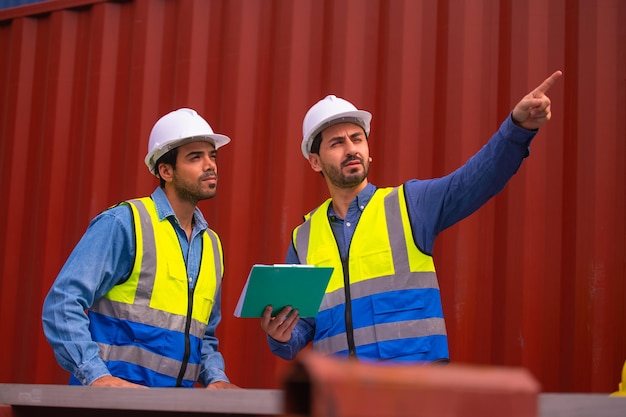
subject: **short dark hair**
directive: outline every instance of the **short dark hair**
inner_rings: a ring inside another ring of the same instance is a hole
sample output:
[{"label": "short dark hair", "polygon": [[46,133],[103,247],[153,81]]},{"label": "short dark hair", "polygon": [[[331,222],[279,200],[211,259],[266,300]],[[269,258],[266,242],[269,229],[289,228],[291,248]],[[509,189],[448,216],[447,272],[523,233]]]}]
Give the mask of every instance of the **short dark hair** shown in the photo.
[{"label": "short dark hair", "polygon": [[315,137],[312,142],[310,152],[308,153],[318,154],[319,156],[319,150],[321,145],[322,137],[322,132],[319,132]]},{"label": "short dark hair", "polygon": [[171,165],[174,170],[176,169],[176,163],[178,152],[178,147],[177,147],[170,150],[160,157],[156,162],[154,166],[154,172],[160,180],[160,187],[163,188],[165,187],[165,181],[160,177],[159,172],[159,167],[162,163]]}]

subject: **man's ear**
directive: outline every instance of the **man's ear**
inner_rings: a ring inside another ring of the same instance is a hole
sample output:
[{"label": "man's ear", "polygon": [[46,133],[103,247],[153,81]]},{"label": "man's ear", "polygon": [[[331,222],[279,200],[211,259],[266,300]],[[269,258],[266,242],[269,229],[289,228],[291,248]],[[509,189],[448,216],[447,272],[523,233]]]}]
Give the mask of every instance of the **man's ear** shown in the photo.
[{"label": "man's ear", "polygon": [[160,178],[167,182],[168,181],[172,178],[173,172],[172,167],[170,164],[164,163],[160,163],[158,167],[158,170]]},{"label": "man's ear", "polygon": [[322,170],[319,154],[310,153],[309,156],[309,162],[312,168],[315,172],[321,172]]}]

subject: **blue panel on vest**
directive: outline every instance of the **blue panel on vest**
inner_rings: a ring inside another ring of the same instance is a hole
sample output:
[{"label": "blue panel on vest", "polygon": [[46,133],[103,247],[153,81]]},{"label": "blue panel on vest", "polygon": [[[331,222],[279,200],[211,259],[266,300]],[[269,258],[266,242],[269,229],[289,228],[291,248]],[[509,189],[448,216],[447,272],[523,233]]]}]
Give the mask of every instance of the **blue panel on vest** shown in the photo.
[{"label": "blue panel on vest", "polygon": [[[357,347],[357,358],[364,360],[391,360],[403,362],[417,363],[422,362],[426,363],[439,360],[446,360],[449,358],[447,336],[427,336],[427,337],[404,339],[382,342],[375,344],[364,345]],[[348,350],[336,353],[337,356],[348,356]]]},{"label": "blue panel on vest", "polygon": [[[105,364],[113,376],[117,376],[130,382],[150,387],[176,387],[176,379],[165,375],[160,374],[151,370],[143,368],[123,362],[110,361]],[[195,381],[182,380],[182,387],[187,388],[193,388],[195,385]],[[68,385],[83,385],[72,374]]]},{"label": "blue panel on vest", "polygon": [[352,301],[353,321],[354,328],[366,327],[375,324],[379,324],[412,320],[418,320],[428,318],[443,318],[443,314],[440,301],[440,292],[436,289],[406,289],[408,290],[394,291],[376,294],[358,299]]},{"label": "blue panel on vest", "polygon": [[402,291],[394,291],[376,294],[371,297],[374,314],[381,314],[396,313],[402,311],[419,310],[424,308],[425,300],[429,295],[423,290],[404,290]]},{"label": "blue panel on vest", "polygon": [[[440,291],[436,289],[409,289],[376,294],[352,300],[352,314],[353,328],[357,329],[363,327],[386,323],[431,318],[443,318],[443,313],[440,301]],[[333,308],[319,312],[315,320],[316,330],[316,340],[318,340],[345,332],[345,305],[341,304]]]},{"label": "blue panel on vest", "polygon": [[[106,363],[109,369],[113,375],[124,375],[124,379],[128,380],[134,383],[152,387],[176,387],[176,378],[175,378],[161,374],[149,369],[144,368],[124,362],[115,361],[111,361]],[[182,381],[182,387],[194,387],[194,381]]]},{"label": "blue panel on vest", "polygon": [[[184,352],[185,334],[138,323],[120,320],[89,311],[91,336],[94,341],[117,346],[138,346],[163,356],[181,360]],[[189,334],[191,345],[189,363],[199,364],[201,360],[201,348],[202,340]]]},{"label": "blue panel on vest", "polygon": [[319,312],[317,317],[315,318],[316,340],[336,335],[345,332],[345,305],[341,304],[333,308]]}]

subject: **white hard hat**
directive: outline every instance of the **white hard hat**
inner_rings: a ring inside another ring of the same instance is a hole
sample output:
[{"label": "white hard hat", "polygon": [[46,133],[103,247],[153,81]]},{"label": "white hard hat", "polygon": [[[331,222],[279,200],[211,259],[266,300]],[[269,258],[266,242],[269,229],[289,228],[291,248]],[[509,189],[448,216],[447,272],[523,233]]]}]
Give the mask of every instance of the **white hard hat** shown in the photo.
[{"label": "white hard hat", "polygon": [[346,100],[337,97],[333,95],[328,95],[311,107],[305,115],[302,128],[303,132],[303,138],[301,147],[304,157],[308,159],[312,143],[314,139],[321,131],[330,126],[339,123],[348,122],[357,124],[364,129],[366,136],[369,135],[372,116],[369,112],[363,110],[359,110],[351,103]]},{"label": "white hard hat", "polygon": [[172,149],[190,142],[202,141],[206,141],[214,144],[216,150],[220,147],[228,143],[231,139],[225,135],[215,134],[210,126],[195,110],[188,108],[182,108],[171,112],[163,116],[155,123],[150,134],[148,148],[148,152],[145,158],[145,162],[151,172],[158,177],[158,173],[155,170],[155,165],[159,158]]}]

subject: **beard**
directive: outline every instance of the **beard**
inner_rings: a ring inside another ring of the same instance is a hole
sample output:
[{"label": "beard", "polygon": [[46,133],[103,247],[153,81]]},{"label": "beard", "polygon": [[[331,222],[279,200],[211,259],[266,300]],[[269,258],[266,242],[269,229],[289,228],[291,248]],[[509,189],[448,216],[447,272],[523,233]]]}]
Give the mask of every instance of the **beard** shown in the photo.
[{"label": "beard", "polygon": [[[321,162],[322,167],[322,171],[328,180],[335,186],[339,188],[352,188],[357,186],[363,182],[367,178],[369,171],[369,160],[366,164],[363,159],[357,156],[353,156],[345,159],[338,167]],[[361,169],[357,166],[352,166],[344,172],[347,164],[355,160],[360,162]]]},{"label": "beard", "polygon": [[181,200],[188,201],[195,205],[199,201],[214,198],[217,191],[217,182],[214,184],[206,184],[202,181],[214,176],[217,181],[217,174],[211,170],[200,177],[197,182],[187,181],[177,175],[176,170],[174,172],[172,184],[177,195]]}]

